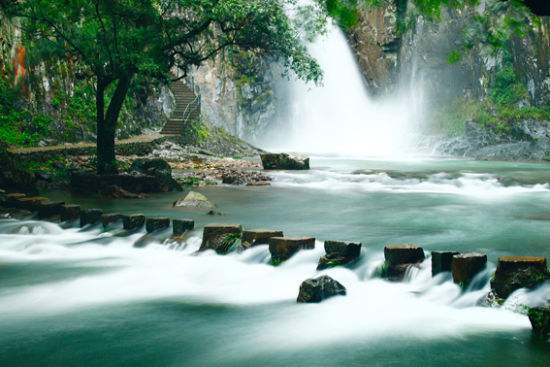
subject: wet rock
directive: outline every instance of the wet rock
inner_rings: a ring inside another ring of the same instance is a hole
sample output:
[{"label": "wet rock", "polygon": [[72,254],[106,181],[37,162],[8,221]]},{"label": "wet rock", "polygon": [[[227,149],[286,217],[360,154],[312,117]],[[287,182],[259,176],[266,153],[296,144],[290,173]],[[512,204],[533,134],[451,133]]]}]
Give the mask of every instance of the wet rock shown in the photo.
[{"label": "wet rock", "polygon": [[528,310],[528,316],[532,326],[532,331],[534,336],[538,338],[545,339],[550,338],[550,305],[544,305],[546,306],[533,307]]},{"label": "wet rock", "polygon": [[16,207],[19,200],[26,197],[27,196],[23,193],[8,193],[10,194],[6,194],[4,200],[4,205],[5,205],[9,207]]},{"label": "wet rock", "polygon": [[173,203],[173,206],[179,208],[197,209],[208,210],[213,209],[215,206],[209,201],[207,197],[200,193],[191,191],[182,199],[180,199]]},{"label": "wet rock", "polygon": [[384,249],[385,262],[381,273],[382,277],[392,281],[402,281],[408,269],[413,266],[416,266],[425,260],[425,256],[423,248],[412,244],[399,244],[395,245],[387,245]]},{"label": "wet rock", "polygon": [[346,295],[346,289],[342,284],[328,276],[325,275],[320,277],[306,280],[301,284],[297,301],[299,303],[318,303],[328,298],[340,295]]},{"label": "wet rock", "polygon": [[242,243],[245,248],[253,247],[259,245],[267,245],[269,238],[276,237],[283,237],[284,235],[282,231],[272,230],[264,230],[261,229],[257,230],[247,230],[243,231],[242,236]]},{"label": "wet rock", "polygon": [[52,201],[46,200],[48,201],[41,201],[37,207],[37,215],[39,219],[45,219],[54,217],[59,216],[63,213],[64,209],[64,202],[60,201]]},{"label": "wet rock", "polygon": [[475,276],[480,272],[486,268],[487,260],[486,254],[478,253],[465,253],[453,256],[451,268],[452,268],[452,274],[454,282],[464,287],[468,286]]},{"label": "wet rock", "polygon": [[287,153],[265,153],[260,155],[262,162],[263,168],[267,170],[308,170],[310,167],[309,162],[309,158],[291,155]]},{"label": "wet rock", "polygon": [[66,204],[68,205],[64,205],[61,214],[61,221],[74,221],[80,218],[81,207],[78,205]]},{"label": "wet rock", "polygon": [[505,256],[499,258],[497,268],[491,283],[491,288],[495,295],[504,299],[518,289],[523,288],[533,289],[550,279],[550,273],[547,268],[547,262],[545,257],[521,256]]},{"label": "wet rock", "polygon": [[275,266],[276,265],[291,258],[294,254],[301,250],[305,249],[306,250],[315,248],[315,238],[309,237],[299,238],[277,237],[268,238],[269,250],[271,254],[272,262]]},{"label": "wet rock", "polygon": [[163,159],[155,158],[157,159],[138,159],[133,161],[130,168],[130,172],[136,173],[157,178],[163,192],[177,190],[181,190],[180,185],[172,178],[172,170],[169,164]]},{"label": "wet rock", "polygon": [[101,215],[101,222],[104,227],[107,227],[116,223],[123,220],[121,219],[123,219],[121,214],[115,213],[110,213],[106,214]]},{"label": "wet rock", "polygon": [[85,209],[81,211],[80,216],[80,227],[83,227],[87,225],[92,225],[100,223],[103,212],[101,209]]},{"label": "wet rock", "polygon": [[141,214],[135,214],[131,215],[127,215],[123,216],[123,227],[125,230],[132,231],[138,230],[142,228],[144,226],[145,222],[145,216]]},{"label": "wet rock", "polygon": [[219,254],[226,254],[235,248],[236,244],[241,239],[242,227],[237,224],[212,224],[210,225],[206,225],[203,230],[203,239],[199,251],[212,250],[216,251]]},{"label": "wet rock", "polygon": [[146,232],[149,233],[169,228],[170,224],[170,219],[165,217],[159,217],[157,218],[147,218],[145,222]]},{"label": "wet rock", "polygon": [[357,260],[360,256],[362,244],[360,243],[356,243],[336,241],[325,241],[324,246],[326,255],[320,258],[317,270],[322,270],[327,268],[349,264]]},{"label": "wet rock", "polygon": [[232,173],[226,173],[222,175],[222,182],[223,184],[234,185],[242,185],[246,184],[246,182],[245,177],[241,174],[234,172],[230,172]]},{"label": "wet rock", "polygon": [[70,181],[70,185],[71,191],[80,194],[101,193],[106,194],[113,193],[113,187],[117,188],[119,194],[121,193],[120,189],[135,194],[145,193],[166,192],[176,190],[180,188],[179,184],[168,180],[167,177],[142,174],[134,171],[132,174],[126,174],[98,175],[94,172],[82,171],[71,172]]},{"label": "wet rock", "polygon": [[222,184],[235,185],[260,186],[270,185],[271,178],[259,172],[255,171],[241,171],[233,170],[222,174]]},{"label": "wet rock", "polygon": [[38,211],[38,210],[40,206],[43,202],[49,201],[48,199],[44,197],[39,197],[34,196],[30,197],[23,197],[18,199],[13,202],[13,206],[20,209],[23,209],[31,211]]},{"label": "wet rock", "polygon": [[173,235],[176,236],[180,236],[184,234],[185,232],[190,231],[194,229],[194,221],[190,219],[175,219],[172,221],[173,231]]},{"label": "wet rock", "polygon": [[453,256],[459,254],[459,252],[447,251],[432,251],[431,254],[432,276],[445,272],[451,272],[452,260]]}]

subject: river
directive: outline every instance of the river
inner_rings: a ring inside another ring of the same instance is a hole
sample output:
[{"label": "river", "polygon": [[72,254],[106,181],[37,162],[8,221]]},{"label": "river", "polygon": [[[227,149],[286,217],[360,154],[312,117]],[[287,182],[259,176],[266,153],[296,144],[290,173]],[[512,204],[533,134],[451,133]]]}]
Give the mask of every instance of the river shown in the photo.
[{"label": "river", "polygon": [[[310,172],[274,172],[272,187],[206,187],[197,189],[211,199],[223,215],[215,216],[175,209],[170,205],[182,193],[169,193],[136,200],[102,200],[95,198],[72,198],[57,192],[48,195],[111,212],[135,213],[195,219],[197,228],[181,246],[157,242],[140,249],[132,246],[142,233],[126,237],[116,236],[117,230],[62,228],[55,223],[0,220],[0,365],[5,366],[423,366],[459,365],[478,366],[550,366],[550,348],[532,339],[529,320],[518,311],[517,303],[537,302],[550,294],[548,284],[530,294],[519,290],[502,308],[485,308],[476,304],[489,289],[488,278],[499,255],[550,255],[550,164],[433,160],[381,161],[314,156]],[[383,245],[391,243],[416,243],[430,250],[484,251],[488,254],[489,268],[466,293],[453,284],[448,273],[432,279],[429,258],[402,283],[389,283],[372,275],[383,260]],[[270,266],[267,245],[221,257],[211,252],[197,254],[203,224],[214,222],[239,223],[245,227],[282,229],[286,235],[313,235],[318,241],[315,250],[303,251],[278,267]],[[321,274],[314,269],[323,251],[323,239],[362,241],[364,248],[360,261],[352,268],[334,268],[322,272],[343,283],[349,294],[312,305],[296,304],[297,289],[303,280]]]}]

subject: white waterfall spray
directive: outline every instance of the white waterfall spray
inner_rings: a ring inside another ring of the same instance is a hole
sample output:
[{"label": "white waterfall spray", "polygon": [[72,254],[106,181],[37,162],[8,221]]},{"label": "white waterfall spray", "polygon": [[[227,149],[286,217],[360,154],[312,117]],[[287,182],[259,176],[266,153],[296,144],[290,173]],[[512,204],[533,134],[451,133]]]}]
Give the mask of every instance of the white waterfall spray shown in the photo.
[{"label": "white waterfall spray", "polygon": [[309,51],[317,60],[321,66],[324,74],[322,85],[317,86],[298,80],[287,81],[286,85],[288,102],[275,125],[278,131],[274,134],[269,135],[259,144],[267,149],[297,151],[318,154],[329,154],[394,158],[403,158],[415,152],[415,125],[422,111],[418,107],[420,93],[401,93],[401,97],[383,101],[373,101],[368,94],[355,58],[342,31],[335,24],[329,24],[327,33],[308,46]]}]

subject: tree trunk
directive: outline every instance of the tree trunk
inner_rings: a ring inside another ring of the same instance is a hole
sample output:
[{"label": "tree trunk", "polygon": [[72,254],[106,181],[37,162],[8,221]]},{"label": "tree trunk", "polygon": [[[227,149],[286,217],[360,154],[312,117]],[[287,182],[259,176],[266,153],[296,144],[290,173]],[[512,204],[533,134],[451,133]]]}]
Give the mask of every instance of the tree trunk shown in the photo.
[{"label": "tree trunk", "polygon": [[98,83],[98,91],[96,96],[97,118],[97,170],[98,174],[108,174],[117,173],[117,168],[115,150],[115,137],[118,117],[128,91],[132,77],[131,75],[125,75],[118,80],[117,85],[106,112],[104,110],[104,96],[106,87],[103,87],[101,91]]}]

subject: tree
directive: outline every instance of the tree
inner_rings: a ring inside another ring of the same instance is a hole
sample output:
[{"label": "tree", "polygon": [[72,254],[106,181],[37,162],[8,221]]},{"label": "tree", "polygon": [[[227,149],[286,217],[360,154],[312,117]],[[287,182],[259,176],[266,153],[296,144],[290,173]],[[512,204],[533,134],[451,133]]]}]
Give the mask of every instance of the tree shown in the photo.
[{"label": "tree", "polygon": [[244,49],[282,64],[287,71],[292,71],[304,80],[317,81],[321,76],[321,70],[300,42],[299,34],[285,14],[285,7],[293,4],[292,0],[43,0],[3,0],[0,4],[0,9],[5,16],[19,18],[23,33],[28,41],[32,43],[32,52],[39,52],[42,57],[77,60],[95,80],[97,133],[97,169],[99,174],[116,173],[115,135],[119,113],[132,83],[135,79],[166,82],[172,77],[171,73],[175,68],[185,77],[192,66],[199,66],[219,53],[234,48]]}]

